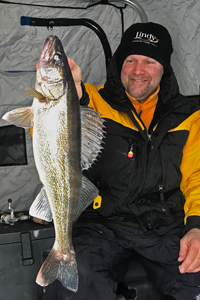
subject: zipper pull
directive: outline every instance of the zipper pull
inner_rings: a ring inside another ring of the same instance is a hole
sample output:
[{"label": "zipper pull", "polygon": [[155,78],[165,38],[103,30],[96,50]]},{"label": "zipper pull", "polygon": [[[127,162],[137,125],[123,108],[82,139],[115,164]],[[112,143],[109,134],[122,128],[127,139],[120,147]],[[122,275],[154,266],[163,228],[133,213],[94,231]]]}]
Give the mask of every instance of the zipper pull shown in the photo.
[{"label": "zipper pull", "polygon": [[130,149],[127,155],[128,158],[133,158],[134,153],[133,152],[133,144],[131,144]]},{"label": "zipper pull", "polygon": [[148,134],[147,132],[147,151],[150,151],[151,149],[151,134]]},{"label": "zipper pull", "polygon": [[159,188],[160,198],[161,203],[164,203],[165,202],[164,195],[164,189],[163,184],[159,184]]}]

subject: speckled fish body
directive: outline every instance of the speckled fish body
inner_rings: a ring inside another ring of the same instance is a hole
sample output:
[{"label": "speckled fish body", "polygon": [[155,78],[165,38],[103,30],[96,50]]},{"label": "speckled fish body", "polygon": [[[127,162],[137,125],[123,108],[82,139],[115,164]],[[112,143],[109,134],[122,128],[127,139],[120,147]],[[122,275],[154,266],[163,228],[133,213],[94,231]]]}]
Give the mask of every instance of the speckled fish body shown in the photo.
[{"label": "speckled fish body", "polygon": [[[98,113],[84,108],[80,119],[80,106],[72,76],[68,65],[68,61],[60,41],[56,36],[49,36],[43,45],[36,77],[35,89],[29,89],[25,91],[35,97],[33,103],[32,107],[19,109],[13,111],[6,114],[3,118],[8,121],[18,126],[24,127],[33,125],[33,148],[35,161],[40,179],[44,186],[41,192],[32,205],[29,213],[35,217],[39,217],[52,214],[55,230],[55,242],[52,249],[43,264],[37,276],[36,281],[40,286],[47,286],[55,280],[60,280],[64,287],[72,291],[76,292],[78,288],[78,272],[74,249],[72,242],[72,230],[73,224],[81,213],[95,198],[98,194],[97,188],[86,178],[82,174],[82,169],[87,167],[81,166],[84,157],[81,162],[81,120],[92,128],[93,135],[87,132],[91,144],[95,143],[93,151],[87,149],[89,143],[85,142],[86,147],[82,146],[82,152],[86,153],[85,165],[90,166],[96,156],[100,151],[102,147],[100,146],[103,136],[102,132],[103,122]],[[94,129],[96,123],[99,128]],[[86,139],[82,135],[82,140]]]},{"label": "speckled fish body", "polygon": [[[54,269],[53,273],[58,273],[58,268],[66,267],[65,262],[69,263],[67,267],[71,269],[69,273],[73,275],[73,282],[70,283],[71,277],[66,278],[66,287],[70,284],[73,291],[77,289],[77,280],[78,275],[71,235],[73,222],[77,212],[78,202],[81,196],[82,180],[82,175],[80,165],[80,119],[79,102],[65,55],[62,46],[57,38],[53,37],[46,40],[41,55],[37,72],[37,76],[36,89],[53,101],[47,101],[42,103],[35,99],[33,104],[34,112],[33,147],[36,166],[41,180],[45,188],[51,209],[55,228],[55,243],[51,251],[47,260],[42,267],[37,277],[37,281],[40,285],[45,286],[55,278],[51,271]],[[62,262],[57,265],[56,260]],[[60,274],[65,273],[60,271]]]}]

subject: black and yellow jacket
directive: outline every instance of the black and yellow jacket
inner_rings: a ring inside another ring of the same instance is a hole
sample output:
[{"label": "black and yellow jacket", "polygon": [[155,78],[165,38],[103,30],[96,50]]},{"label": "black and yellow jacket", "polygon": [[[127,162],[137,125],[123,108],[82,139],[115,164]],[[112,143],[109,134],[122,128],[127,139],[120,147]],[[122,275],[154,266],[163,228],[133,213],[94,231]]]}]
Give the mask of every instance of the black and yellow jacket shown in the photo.
[{"label": "black and yellow jacket", "polygon": [[142,120],[129,99],[121,83],[117,66],[114,55],[109,67],[107,80],[103,88],[98,88],[91,84],[85,84],[85,88],[90,99],[82,101],[98,111],[106,121],[106,132],[104,148],[97,162],[88,170],[83,172],[99,189],[101,201],[97,200],[97,209],[90,207],[82,214],[81,219],[92,219],[98,222],[102,222],[111,227],[122,228],[132,231],[140,231],[147,232],[152,230],[158,234],[163,234],[171,229],[184,224],[186,230],[196,227],[200,229],[200,111],[198,106],[193,102],[179,93],[178,85],[172,69],[170,73],[163,75],[158,96],[158,100],[148,132]]}]

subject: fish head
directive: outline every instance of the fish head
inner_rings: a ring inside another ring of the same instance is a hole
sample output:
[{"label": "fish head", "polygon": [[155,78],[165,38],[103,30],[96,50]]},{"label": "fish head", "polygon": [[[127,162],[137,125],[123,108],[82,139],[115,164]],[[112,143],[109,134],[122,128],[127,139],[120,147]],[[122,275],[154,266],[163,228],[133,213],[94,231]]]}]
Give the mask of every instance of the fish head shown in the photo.
[{"label": "fish head", "polygon": [[37,78],[36,83],[36,89],[40,92],[49,100],[57,100],[66,93],[67,89],[67,72],[70,72],[68,61],[66,56],[61,42],[57,36],[49,36],[45,41],[42,49],[39,61],[36,78]]}]

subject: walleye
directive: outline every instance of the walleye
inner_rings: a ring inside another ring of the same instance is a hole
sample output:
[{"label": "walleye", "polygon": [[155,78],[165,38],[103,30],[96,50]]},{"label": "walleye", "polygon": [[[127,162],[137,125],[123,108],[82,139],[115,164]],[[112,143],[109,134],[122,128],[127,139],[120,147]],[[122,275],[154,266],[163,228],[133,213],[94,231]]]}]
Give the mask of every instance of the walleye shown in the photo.
[{"label": "walleye", "polygon": [[48,221],[53,218],[55,230],[55,241],[52,249],[43,264],[37,276],[36,281],[39,285],[44,286],[48,285],[57,279],[62,283],[64,287],[72,291],[76,292],[78,287],[78,273],[76,260],[72,240],[72,231],[73,225],[83,210],[95,199],[98,194],[98,190],[87,178],[82,175],[82,169],[88,169],[102,148],[101,144],[104,136],[103,124],[104,120],[100,118],[100,114],[89,108],[85,107],[81,108],[74,83],[65,53],[62,45],[57,36],[49,36],[44,43],[39,60],[39,65],[36,76],[35,89],[31,88],[26,88],[26,92],[35,98],[32,107],[20,108],[5,114],[2,118],[15,125],[26,128],[33,125],[33,149],[35,162],[41,182],[43,183],[43,188],[31,207],[30,212],[34,217],[44,218]]}]

